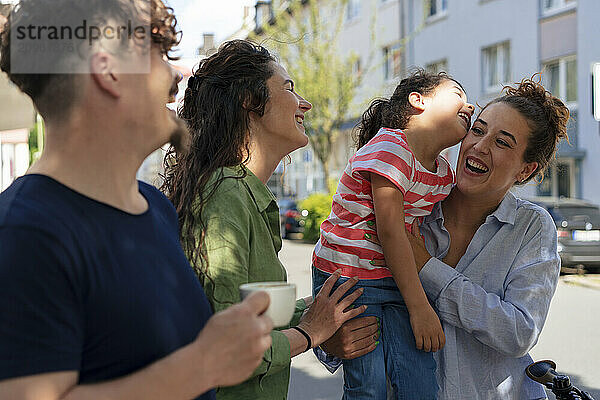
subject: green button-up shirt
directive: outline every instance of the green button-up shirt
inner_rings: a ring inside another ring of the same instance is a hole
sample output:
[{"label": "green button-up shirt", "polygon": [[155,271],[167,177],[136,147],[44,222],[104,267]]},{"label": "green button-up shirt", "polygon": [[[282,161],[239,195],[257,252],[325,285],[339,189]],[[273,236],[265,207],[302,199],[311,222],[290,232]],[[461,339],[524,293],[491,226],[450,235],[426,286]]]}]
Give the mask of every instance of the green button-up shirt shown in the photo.
[{"label": "green button-up shirt", "polygon": [[[243,166],[233,168],[222,168],[224,178],[204,208],[202,217],[206,224],[204,243],[208,261],[207,274],[211,279],[204,279],[203,285],[215,312],[222,310],[240,301],[239,286],[244,283],[266,281],[287,281],[286,271],[277,256],[282,244],[280,233],[279,210],[274,195],[253,173]],[[248,380],[241,384],[233,387],[219,388],[216,395],[219,400],[268,399],[287,399],[291,358],[289,341],[283,333],[276,330],[272,332],[272,347],[265,352],[263,361]],[[306,306],[303,300],[297,300],[295,313],[290,326],[297,325]],[[220,170],[214,174],[208,185],[209,190],[220,174]],[[239,179],[244,170],[248,174],[244,177]],[[197,238],[201,234],[198,227]]]}]

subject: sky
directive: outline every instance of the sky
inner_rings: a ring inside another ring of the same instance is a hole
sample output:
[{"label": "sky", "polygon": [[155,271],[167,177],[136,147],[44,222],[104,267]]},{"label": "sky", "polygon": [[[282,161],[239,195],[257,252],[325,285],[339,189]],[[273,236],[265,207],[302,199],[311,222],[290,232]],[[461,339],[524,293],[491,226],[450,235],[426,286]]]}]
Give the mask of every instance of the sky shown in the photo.
[{"label": "sky", "polygon": [[214,33],[216,42],[218,43],[237,30],[242,25],[243,17],[243,6],[252,6],[251,12],[253,13],[256,0],[166,0],[167,4],[174,8],[180,28],[183,32],[183,37],[179,48],[183,57],[194,57],[196,49],[203,44],[203,33]]},{"label": "sky", "polygon": [[[174,8],[178,21],[179,27],[183,32],[182,42],[179,47],[181,51],[180,55],[184,57],[195,57],[195,52],[198,47],[202,45],[203,39],[202,33],[214,33],[216,42],[218,43],[223,40],[242,26],[243,16],[243,6],[251,6],[251,13],[254,14],[254,6],[257,0],[163,0],[170,6]],[[19,0],[3,0],[3,2],[10,2],[15,3]]]}]

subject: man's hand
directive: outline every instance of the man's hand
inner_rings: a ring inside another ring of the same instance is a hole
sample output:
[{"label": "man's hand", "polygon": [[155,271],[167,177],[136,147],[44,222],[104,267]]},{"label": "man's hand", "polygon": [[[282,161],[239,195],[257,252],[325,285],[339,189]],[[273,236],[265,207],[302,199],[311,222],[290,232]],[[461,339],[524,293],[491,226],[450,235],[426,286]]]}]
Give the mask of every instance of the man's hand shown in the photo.
[{"label": "man's hand", "polygon": [[260,363],[264,353],[271,345],[271,332],[273,328],[273,324],[269,317],[262,315],[269,306],[269,296],[264,292],[251,293],[243,302],[232,306],[214,315],[201,332],[195,342],[198,350],[199,360],[205,367],[197,369],[203,374],[210,374],[213,383],[212,387],[237,385],[247,379]]},{"label": "man's hand", "polygon": [[74,371],[40,374],[0,381],[0,400],[25,399],[45,400],[114,399],[189,399],[217,386],[235,385],[247,379],[260,363],[264,353],[271,345],[272,320],[262,315],[269,305],[269,297],[264,291],[249,295],[243,302],[214,315],[202,330],[194,342],[175,351],[168,356],[151,364],[136,372],[113,380],[93,384],[77,385],[78,372]]},{"label": "man's hand", "polygon": [[376,348],[380,334],[377,319],[373,316],[359,318],[353,319],[343,324],[333,336],[322,344],[321,347],[326,353],[344,359],[354,359],[370,352]]},{"label": "man's hand", "polygon": [[351,319],[356,317],[367,309],[366,305],[356,307],[352,307],[352,305],[364,291],[363,287],[355,290],[345,297],[341,298],[358,282],[358,278],[350,278],[333,291],[333,287],[341,275],[339,270],[333,273],[324,283],[319,292],[315,297],[313,302],[301,318],[298,327],[302,328],[311,337],[313,346],[319,345],[332,336],[342,324]]}]

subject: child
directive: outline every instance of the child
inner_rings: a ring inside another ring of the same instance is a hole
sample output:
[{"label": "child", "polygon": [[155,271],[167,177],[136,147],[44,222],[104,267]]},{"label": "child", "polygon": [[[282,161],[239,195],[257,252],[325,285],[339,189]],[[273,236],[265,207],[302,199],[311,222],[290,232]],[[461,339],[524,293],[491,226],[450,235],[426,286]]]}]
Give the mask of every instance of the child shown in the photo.
[{"label": "child", "polygon": [[357,277],[364,292],[355,304],[369,306],[364,314],[378,316],[382,342],[372,352],[353,360],[344,360],[344,399],[386,399],[386,371],[398,399],[436,399],[435,361],[431,352],[444,347],[445,340],[440,321],[428,301],[420,282],[406,231],[415,220],[430,213],[434,204],[447,196],[454,182],[454,172],[440,153],[444,149],[459,143],[468,131],[474,107],[468,103],[462,86],[444,73],[429,74],[419,70],[402,80],[389,100],[381,99],[373,101],[358,125],[357,152],[349,161],[334,195],[331,213],[321,226],[321,237],[315,248],[313,256],[313,293],[317,293],[327,277],[339,268],[346,279]]}]

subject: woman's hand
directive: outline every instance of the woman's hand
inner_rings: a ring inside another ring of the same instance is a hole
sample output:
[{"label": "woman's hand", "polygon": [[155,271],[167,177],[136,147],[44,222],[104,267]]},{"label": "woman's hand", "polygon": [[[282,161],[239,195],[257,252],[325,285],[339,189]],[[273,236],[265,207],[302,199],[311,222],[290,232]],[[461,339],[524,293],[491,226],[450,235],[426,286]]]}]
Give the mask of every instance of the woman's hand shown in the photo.
[{"label": "woman's hand", "polygon": [[423,238],[420,233],[419,228],[419,224],[416,218],[412,225],[412,232],[407,231],[407,236],[412,249],[415,260],[416,267],[418,273],[420,271],[431,257],[425,246]]},{"label": "woman's hand", "polygon": [[376,348],[380,334],[379,326],[376,317],[371,316],[353,319],[344,323],[332,337],[324,342],[321,347],[327,354],[335,356],[342,359],[354,359],[370,352]]},{"label": "woman's hand", "polygon": [[363,292],[362,288],[356,290],[340,301],[344,294],[358,282],[358,278],[350,278],[331,293],[334,285],[340,277],[339,269],[331,275],[325,282],[311,305],[302,317],[298,326],[307,332],[311,338],[313,347],[316,347],[332,336],[340,327],[345,322],[357,316],[365,311],[367,307],[363,305],[355,308],[351,307],[353,303]]},{"label": "woman's hand", "polygon": [[[418,273],[420,271],[431,257],[425,246],[423,238],[420,234],[419,227],[417,219],[416,218],[412,225],[412,232],[407,230],[407,236],[412,249],[415,260],[416,267]],[[380,246],[381,244],[375,232],[369,232],[369,234],[364,236],[366,240]],[[385,260],[376,259],[371,262],[372,265],[377,266],[386,266]]]}]

